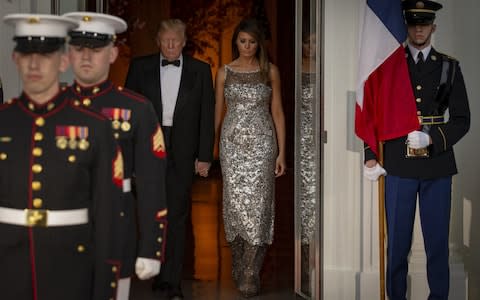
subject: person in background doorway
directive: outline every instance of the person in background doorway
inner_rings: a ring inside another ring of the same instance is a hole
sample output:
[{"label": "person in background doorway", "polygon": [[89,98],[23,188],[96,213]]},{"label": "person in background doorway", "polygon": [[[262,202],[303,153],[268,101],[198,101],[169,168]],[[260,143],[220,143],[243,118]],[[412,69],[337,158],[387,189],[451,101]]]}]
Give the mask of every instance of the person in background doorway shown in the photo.
[{"label": "person in background doorway", "polygon": [[153,104],[164,133],[168,156],[167,161],[167,175],[168,241],[166,249],[166,259],[159,276],[156,277],[152,289],[166,291],[169,299],[183,299],[181,284],[187,224],[189,213],[192,183],[195,173],[207,177],[213,156],[214,134],[214,96],[211,70],[209,65],[190,56],[181,53],[186,43],[186,24],[178,19],[168,19],[161,22],[156,41],[161,52],[147,56],[135,58],[131,61],[126,81],[126,87],[146,96]]}]

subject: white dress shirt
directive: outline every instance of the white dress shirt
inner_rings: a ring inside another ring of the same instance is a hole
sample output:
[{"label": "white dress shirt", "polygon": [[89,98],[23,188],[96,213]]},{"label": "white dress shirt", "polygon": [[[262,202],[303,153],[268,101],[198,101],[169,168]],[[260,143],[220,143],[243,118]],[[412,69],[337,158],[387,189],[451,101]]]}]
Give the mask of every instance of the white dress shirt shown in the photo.
[{"label": "white dress shirt", "polygon": [[424,60],[425,62],[426,60],[429,54],[432,47],[430,43],[427,47],[423,48],[425,49],[420,50],[414,47],[409,43],[408,42],[408,46],[411,54],[414,59],[415,63],[419,62],[418,61],[418,53],[421,52],[422,52]]},{"label": "white dress shirt", "polygon": [[[182,70],[183,64],[183,57],[181,54],[179,58],[180,62],[180,66],[169,65],[163,66],[160,63],[160,84],[161,88],[162,108],[162,126],[173,126],[173,118],[174,112],[179,90]],[[166,59],[161,55],[159,56],[161,60]]]}]

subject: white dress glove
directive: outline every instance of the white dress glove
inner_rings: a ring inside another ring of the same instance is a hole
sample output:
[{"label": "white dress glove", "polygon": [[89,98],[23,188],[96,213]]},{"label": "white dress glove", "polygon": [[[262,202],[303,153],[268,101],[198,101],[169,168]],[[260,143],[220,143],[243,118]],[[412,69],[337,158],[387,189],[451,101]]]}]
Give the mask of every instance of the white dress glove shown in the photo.
[{"label": "white dress glove", "polygon": [[378,179],[381,175],[385,175],[387,174],[386,170],[377,163],[376,163],[374,167],[370,167],[370,168],[365,165],[364,166],[364,176],[368,179],[372,181],[377,181]]},{"label": "white dress glove", "polygon": [[139,279],[144,280],[148,279],[160,273],[161,262],[159,260],[153,259],[148,258],[138,257],[136,261],[135,267],[135,271]]},{"label": "white dress glove", "polygon": [[407,141],[407,143],[410,148],[417,149],[426,148],[430,143],[430,137],[427,133],[420,131],[413,131],[408,134]]}]

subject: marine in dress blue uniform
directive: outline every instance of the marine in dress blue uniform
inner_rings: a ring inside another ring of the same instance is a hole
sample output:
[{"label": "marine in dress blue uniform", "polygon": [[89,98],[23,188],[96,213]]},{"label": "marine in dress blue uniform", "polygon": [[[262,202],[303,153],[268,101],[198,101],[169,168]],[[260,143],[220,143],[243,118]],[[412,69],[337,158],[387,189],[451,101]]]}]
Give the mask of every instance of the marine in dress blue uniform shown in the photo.
[{"label": "marine in dress blue uniform", "polygon": [[[435,12],[443,6],[435,1],[424,1],[406,0],[402,3],[409,34],[409,39],[405,48],[410,77],[417,107],[420,128],[406,136],[386,141],[384,147],[384,167],[387,173],[385,180],[385,193],[388,239],[387,262],[387,294],[391,300],[406,300],[408,264],[408,257],[411,247],[417,197],[427,260],[427,273],[430,292],[428,299],[448,299],[449,289],[449,230],[452,176],[457,173],[453,147],[469,130],[470,122],[470,114],[467,95],[463,77],[457,60],[434,49],[430,44],[431,35],[435,30]],[[367,148],[364,156],[367,162],[376,158],[373,152]]]},{"label": "marine in dress blue uniform", "polygon": [[165,252],[167,216],[165,188],[166,176],[166,152],[162,131],[157,119],[153,106],[145,97],[112,83],[108,78],[109,67],[116,57],[117,49],[114,45],[116,35],[126,30],[127,26],[123,20],[117,17],[105,14],[85,12],[74,12],[63,15],[79,22],[79,27],[69,33],[69,53],[75,78],[74,84],[70,87],[69,92],[77,105],[85,106],[100,112],[110,120],[113,131],[123,153],[124,165],[123,197],[119,200],[116,215],[121,225],[114,231],[122,238],[116,247],[122,262],[118,299],[128,299],[130,282],[129,278],[136,272],[140,279],[147,279],[159,273]]},{"label": "marine in dress blue uniform", "polygon": [[58,74],[67,68],[67,59],[63,52],[67,30],[77,26],[77,22],[59,16],[41,15],[13,14],[5,16],[4,22],[15,26],[15,37],[16,45],[13,56],[23,81],[24,91],[19,97],[0,106],[0,268],[0,290],[2,299],[37,300],[48,299],[102,300],[114,298],[118,273],[117,261],[111,261],[113,238],[111,233],[113,216],[112,206],[115,196],[121,193],[122,172],[123,168],[121,154],[112,135],[110,124],[102,115],[74,105],[59,87]]}]

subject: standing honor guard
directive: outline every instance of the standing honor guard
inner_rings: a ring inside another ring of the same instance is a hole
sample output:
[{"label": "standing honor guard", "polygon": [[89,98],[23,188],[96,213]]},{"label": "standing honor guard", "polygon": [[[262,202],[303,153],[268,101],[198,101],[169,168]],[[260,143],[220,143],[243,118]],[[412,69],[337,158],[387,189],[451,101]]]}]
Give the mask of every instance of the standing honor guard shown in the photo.
[{"label": "standing honor guard", "polygon": [[0,273],[0,290],[2,299],[34,300],[38,299],[101,300],[114,298],[118,269],[115,262],[110,260],[114,236],[112,234],[113,214],[112,205],[116,194],[120,194],[123,164],[121,154],[113,137],[109,122],[102,115],[74,105],[59,87],[59,73],[65,71],[68,66],[68,59],[64,53],[64,45],[67,31],[79,25],[76,21],[63,17],[47,15],[12,14],[4,17],[4,22],[15,27],[16,46],[12,56],[23,83],[23,93],[16,99],[12,99],[0,107],[0,266],[5,271]]},{"label": "standing honor guard", "polygon": [[449,293],[449,228],[451,201],[452,176],[457,173],[453,147],[468,131],[470,126],[470,114],[466,89],[458,60],[436,51],[431,44],[432,35],[436,29],[435,19],[436,11],[443,7],[436,1],[404,0],[402,4],[405,20],[408,27],[408,38],[405,50],[411,83],[415,98],[420,127],[406,136],[386,141],[384,147],[384,170],[376,161],[376,157],[370,149],[365,150],[365,176],[373,181],[386,172],[385,183],[385,201],[388,238],[387,265],[387,293],[390,300],[405,300],[407,291],[408,256],[411,248],[417,198],[427,260],[427,274],[430,291],[429,300],[438,299],[447,300]]},{"label": "standing honor guard", "polygon": [[[165,187],[166,157],[163,135],[152,104],[142,96],[119,86],[115,86],[108,78],[110,66],[118,57],[118,49],[115,45],[116,35],[127,30],[127,24],[120,18],[105,14],[86,12],[74,12],[63,15],[80,23],[79,27],[69,32],[69,57],[76,80],[69,91],[77,104],[90,107],[109,118],[116,138],[122,150],[124,162],[123,196],[115,216],[120,219],[120,227],[115,230],[122,239],[116,246],[122,262],[118,293],[118,299],[129,299],[130,279],[135,270],[140,279],[147,279],[158,274],[164,257],[167,216]],[[131,193],[134,186],[135,193]],[[138,224],[138,238],[136,224]]]}]

